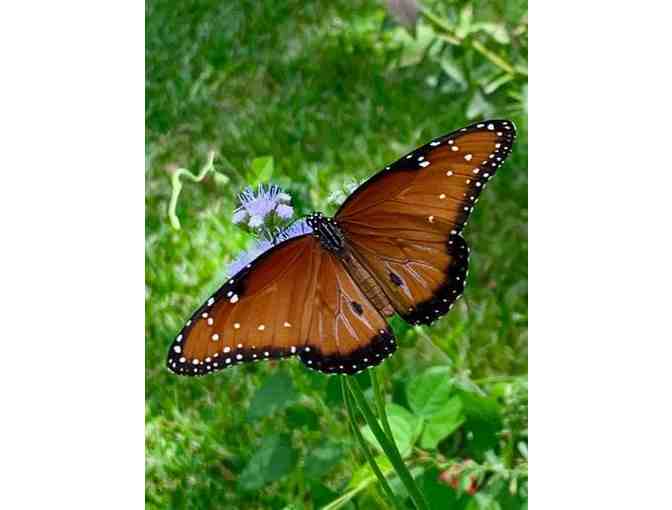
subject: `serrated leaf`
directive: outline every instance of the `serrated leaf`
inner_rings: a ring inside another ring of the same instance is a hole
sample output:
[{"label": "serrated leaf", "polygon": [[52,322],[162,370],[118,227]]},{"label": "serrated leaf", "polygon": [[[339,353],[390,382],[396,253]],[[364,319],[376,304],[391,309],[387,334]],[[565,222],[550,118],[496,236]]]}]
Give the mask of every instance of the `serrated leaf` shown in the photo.
[{"label": "serrated leaf", "polygon": [[264,383],[254,395],[250,404],[247,415],[247,421],[253,421],[268,416],[281,409],[284,409],[298,398],[298,394],[289,375],[284,372],[277,372],[267,378]]},{"label": "serrated leaf", "polygon": [[450,399],[453,393],[453,380],[450,367],[444,366],[440,366],[431,368],[410,380],[406,388],[407,398],[409,405],[416,415],[423,417],[429,417],[441,412]]},{"label": "serrated leaf", "polygon": [[438,443],[450,435],[461,426],[464,421],[464,417],[462,413],[462,402],[458,396],[454,396],[446,403],[441,411],[426,419],[424,428],[420,444],[424,448],[429,449],[433,449],[437,447]]},{"label": "serrated leaf", "polygon": [[295,467],[297,459],[296,451],[291,446],[289,435],[285,434],[279,434],[266,437],[256,452],[245,467],[238,480],[239,485],[242,489],[251,491],[259,489],[269,483],[279,479],[287,474]]},{"label": "serrated leaf", "polygon": [[[422,430],[422,420],[412,414],[404,408],[395,404],[387,404],[386,409],[391,430],[400,455],[404,458],[409,455]],[[379,451],[383,451],[374,435],[368,426],[362,427],[362,434],[367,441]]]}]

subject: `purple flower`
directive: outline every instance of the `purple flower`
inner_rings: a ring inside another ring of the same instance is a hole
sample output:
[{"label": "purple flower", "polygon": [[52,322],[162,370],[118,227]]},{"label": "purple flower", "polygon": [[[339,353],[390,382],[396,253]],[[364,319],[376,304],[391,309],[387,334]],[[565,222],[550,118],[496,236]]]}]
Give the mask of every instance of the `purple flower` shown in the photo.
[{"label": "purple flower", "polygon": [[254,214],[256,215],[251,215],[248,224],[251,228],[258,228],[262,226],[263,224],[263,216]]},{"label": "purple flower", "polygon": [[276,208],[275,213],[281,218],[287,220],[285,219],[290,219],[293,215],[293,209],[291,206],[284,204],[279,204]]},{"label": "purple flower", "polygon": [[306,223],[305,219],[302,219],[283,229],[276,229],[271,239],[267,239],[263,238],[256,241],[252,248],[239,254],[228,266],[228,272],[229,276],[234,276],[241,270],[275,245],[292,238],[312,233],[312,228]]},{"label": "purple flower", "polygon": [[304,219],[289,224],[294,214],[294,210],[291,205],[291,196],[276,185],[259,185],[256,190],[250,187],[245,188],[238,196],[239,204],[233,214],[233,223],[256,235],[256,241],[250,249],[241,253],[229,264],[228,272],[232,277],[261,255],[279,243],[298,236],[313,233]]},{"label": "purple flower", "polygon": [[311,234],[313,230],[307,223],[305,219],[300,219],[288,227],[280,231],[277,237],[279,239],[282,241],[303,235],[307,234]]},{"label": "purple flower", "polygon": [[289,204],[291,201],[291,196],[285,192],[277,185],[259,185],[256,191],[250,187],[245,188],[239,195],[238,199],[240,206],[234,211],[233,218],[233,223],[240,224],[246,223],[248,227],[255,231],[263,230],[263,226],[271,230],[277,226],[277,219],[284,220],[288,220],[292,218],[294,210]]},{"label": "purple flower", "polygon": [[244,222],[248,219],[249,215],[246,209],[242,208],[239,208],[234,211],[233,218],[232,217],[234,225],[235,224],[239,224]]}]

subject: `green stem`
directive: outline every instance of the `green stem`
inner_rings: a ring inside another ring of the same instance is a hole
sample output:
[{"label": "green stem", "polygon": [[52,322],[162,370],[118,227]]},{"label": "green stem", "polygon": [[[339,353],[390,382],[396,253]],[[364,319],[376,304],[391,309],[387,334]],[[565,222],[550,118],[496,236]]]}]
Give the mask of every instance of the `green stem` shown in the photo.
[{"label": "green stem", "polygon": [[389,486],[385,477],[378,466],[361,433],[357,424],[352,398],[346,387],[345,376],[341,376],[341,386],[343,397],[350,421],[353,433],[357,439],[364,454],[372,469],[379,481],[381,486],[393,505],[398,508],[401,508],[396,497]]},{"label": "green stem", "polygon": [[523,379],[527,376],[515,375],[497,375],[495,376],[491,376],[478,379],[474,379],[472,382],[475,384],[480,385],[496,383],[503,382],[514,382]]},{"label": "green stem", "polygon": [[386,411],[385,400],[382,394],[379,378],[380,371],[383,368],[379,366],[373,369],[369,370],[369,373],[373,388],[376,403],[381,421],[385,432],[391,442],[394,442],[394,437],[392,433]]},{"label": "green stem", "polygon": [[512,75],[516,75],[516,70],[507,62],[501,57],[495,53],[487,49],[481,42],[476,40],[471,40],[472,47],[480,53],[494,64],[504,71]]},{"label": "green stem", "polygon": [[210,150],[206,164],[197,175],[195,175],[187,169],[181,168],[178,169],[173,173],[171,182],[172,184],[172,192],[168,212],[169,217],[172,227],[178,230],[180,229],[180,224],[179,219],[176,214],[177,201],[182,188],[182,183],[179,179],[183,176],[194,182],[201,182],[209,172],[214,171],[214,164],[215,152]]},{"label": "green stem", "polygon": [[354,377],[346,380],[349,388],[357,404],[372,432],[391,463],[400,479],[405,486],[415,506],[419,510],[428,510],[428,506],[422,494],[417,487],[413,478],[405,464],[394,442],[390,442],[378,423],[376,418],[368,404],[359,384]]}]

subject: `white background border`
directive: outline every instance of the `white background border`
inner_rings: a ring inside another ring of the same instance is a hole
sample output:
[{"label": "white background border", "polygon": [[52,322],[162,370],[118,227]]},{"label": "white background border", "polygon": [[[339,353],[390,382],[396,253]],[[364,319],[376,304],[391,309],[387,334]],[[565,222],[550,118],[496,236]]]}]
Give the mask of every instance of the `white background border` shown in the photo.
[{"label": "white background border", "polygon": [[2,53],[0,88],[0,135],[2,254],[0,286],[2,294],[1,373],[0,461],[3,508],[73,508],[120,509],[141,508],[144,504],[144,177],[144,4],[140,2],[13,2],[0,7],[0,46]]},{"label": "white background border", "polygon": [[[2,272],[2,452],[0,460],[3,507],[140,508],[144,503],[144,193],[144,4],[136,2],[107,4],[22,2],[0,12],[0,45],[3,49],[3,73],[0,81]],[[670,405],[672,346],[670,299],[672,168],[670,161],[670,12],[659,3],[545,2],[531,1],[530,110],[530,347],[531,503],[540,509],[595,508],[662,508],[669,505]]]}]

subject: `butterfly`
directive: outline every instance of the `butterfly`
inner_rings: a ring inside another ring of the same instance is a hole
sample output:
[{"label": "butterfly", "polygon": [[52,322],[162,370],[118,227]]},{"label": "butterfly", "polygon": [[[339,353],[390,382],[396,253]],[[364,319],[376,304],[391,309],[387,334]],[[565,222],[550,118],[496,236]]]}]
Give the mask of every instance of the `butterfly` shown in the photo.
[{"label": "butterfly", "polygon": [[483,189],[510,153],[517,132],[510,120],[490,120],[476,123],[433,140],[399,159],[366,181],[347,198],[332,219],[318,212],[307,217],[307,233],[280,242],[231,277],[193,314],[171,344],[167,361],[168,368],[179,375],[201,375],[246,362],[297,356],[307,367],[326,373],[353,374],[379,363],[394,353],[398,345],[386,319],[396,314],[412,325],[429,324],[448,312],[463,292],[468,271],[469,248],[461,232]]}]

